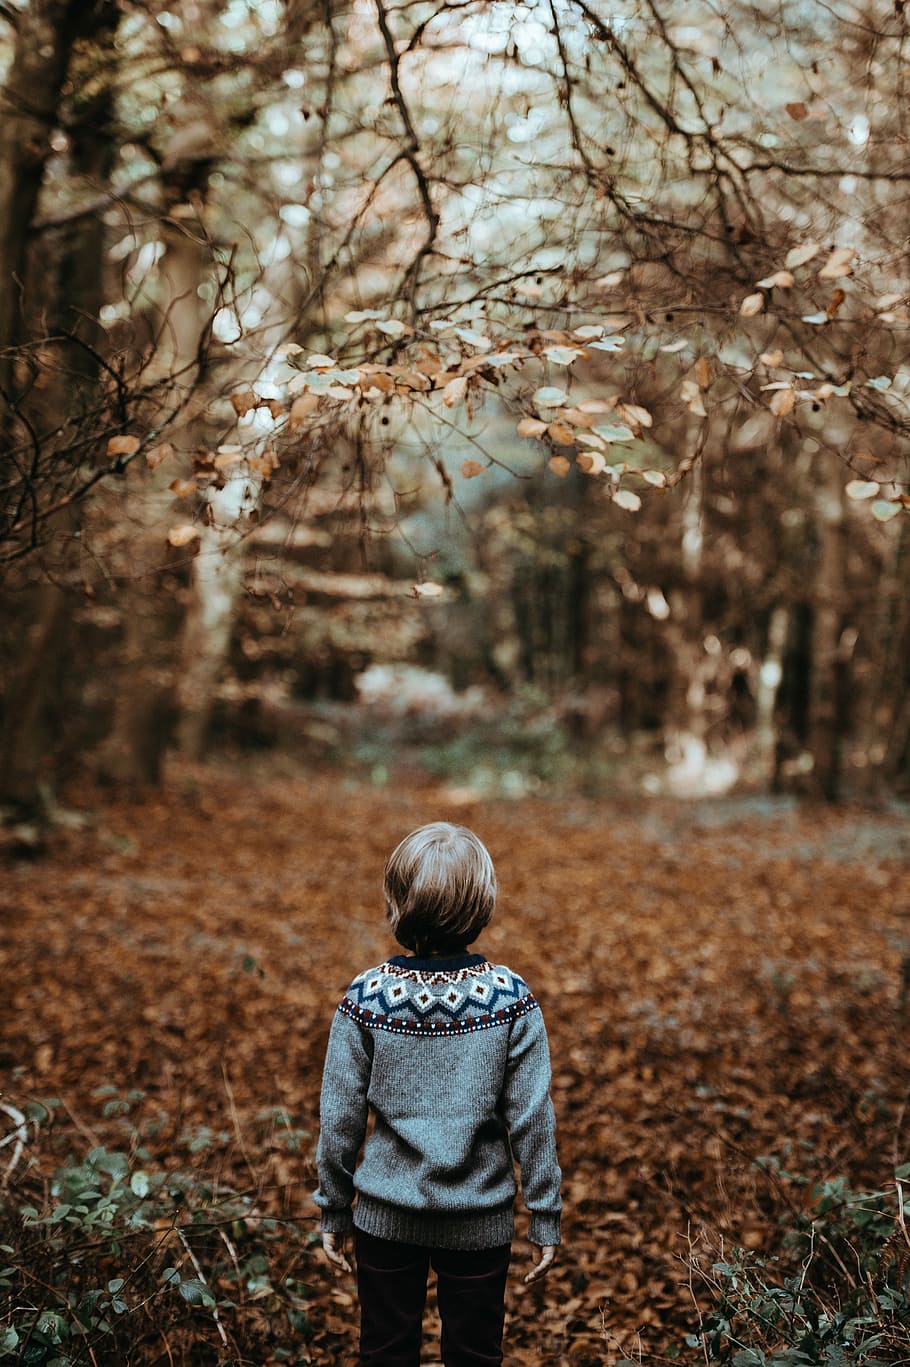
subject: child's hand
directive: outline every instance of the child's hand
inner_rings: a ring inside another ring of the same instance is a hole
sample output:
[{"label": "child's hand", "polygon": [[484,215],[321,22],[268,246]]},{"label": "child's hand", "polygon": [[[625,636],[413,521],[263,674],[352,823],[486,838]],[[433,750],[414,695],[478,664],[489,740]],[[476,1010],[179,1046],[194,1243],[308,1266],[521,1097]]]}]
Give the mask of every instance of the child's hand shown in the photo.
[{"label": "child's hand", "polygon": [[524,1277],[524,1283],[529,1284],[545,1276],[555,1259],[557,1246],[535,1246],[535,1265],[529,1273]]},{"label": "child's hand", "polygon": [[348,1256],[350,1243],[349,1236],[323,1232],[322,1237],[322,1245],[329,1262],[340,1270],[350,1273],[352,1269]]}]

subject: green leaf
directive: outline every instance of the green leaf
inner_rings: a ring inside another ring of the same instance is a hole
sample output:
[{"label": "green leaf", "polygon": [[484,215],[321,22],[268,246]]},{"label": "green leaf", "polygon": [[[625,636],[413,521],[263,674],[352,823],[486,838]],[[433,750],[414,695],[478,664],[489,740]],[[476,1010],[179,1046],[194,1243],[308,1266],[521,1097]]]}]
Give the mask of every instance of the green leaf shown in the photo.
[{"label": "green leaf", "polygon": [[193,1278],[181,1283],[179,1287],[180,1294],[187,1303],[193,1306],[213,1307],[216,1303],[215,1297],[207,1286],[197,1278]]},{"label": "green leaf", "polygon": [[886,391],[891,387],[892,381],[891,377],[882,375],[866,380],[866,385],[880,391]]},{"label": "green leaf", "polygon": [[114,1278],[107,1282],[107,1289],[109,1293],[113,1294],[121,1290],[125,1283],[125,1278]]},{"label": "green leaf", "polygon": [[167,1284],[179,1286],[181,1282],[181,1275],[178,1269],[174,1267],[167,1267],[162,1274],[162,1281]]},{"label": "green leaf", "polygon": [[15,1349],[19,1341],[19,1334],[13,1326],[9,1326],[0,1331],[0,1350],[10,1352]]}]

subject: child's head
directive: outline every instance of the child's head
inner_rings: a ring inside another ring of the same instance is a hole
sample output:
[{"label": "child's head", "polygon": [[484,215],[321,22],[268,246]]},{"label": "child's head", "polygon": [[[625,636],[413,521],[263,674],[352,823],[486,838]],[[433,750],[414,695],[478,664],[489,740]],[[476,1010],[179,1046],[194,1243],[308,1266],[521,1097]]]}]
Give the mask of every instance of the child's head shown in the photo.
[{"label": "child's head", "polygon": [[480,840],[469,830],[443,821],[421,826],[399,843],[386,864],[383,886],[388,919],[398,942],[418,955],[455,953],[473,942],[492,918],[497,890],[496,877],[490,855]]}]

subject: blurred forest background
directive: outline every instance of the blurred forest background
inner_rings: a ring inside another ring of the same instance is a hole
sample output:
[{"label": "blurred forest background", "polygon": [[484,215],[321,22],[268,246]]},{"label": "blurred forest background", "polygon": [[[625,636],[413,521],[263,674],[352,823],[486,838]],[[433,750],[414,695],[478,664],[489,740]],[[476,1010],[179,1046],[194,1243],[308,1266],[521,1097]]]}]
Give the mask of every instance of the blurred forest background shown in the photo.
[{"label": "blurred forest background", "polygon": [[59,779],[87,767],[114,783],[155,783],[168,750],[197,758],[227,745],[289,748],[309,760],[353,755],[381,778],[407,741],[426,763],[489,789],[570,780],[593,790],[722,791],[736,783],[836,796],[907,788],[910,769],[907,171],[907,26],[903,4],[588,4],[581,0],[505,4],[306,0],[11,1],[0,6],[4,112],[0,134],[0,398],[2,402],[2,808],[17,821],[46,817]]}]

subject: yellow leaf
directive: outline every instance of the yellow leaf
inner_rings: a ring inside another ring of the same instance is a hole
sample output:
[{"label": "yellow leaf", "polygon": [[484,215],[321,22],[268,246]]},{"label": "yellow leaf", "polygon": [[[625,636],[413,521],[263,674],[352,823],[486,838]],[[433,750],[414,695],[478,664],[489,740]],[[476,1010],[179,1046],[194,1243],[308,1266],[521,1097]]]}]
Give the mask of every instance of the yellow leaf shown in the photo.
[{"label": "yellow leaf", "polygon": [[171,443],[165,442],[150,449],[146,454],[146,459],[149,469],[154,470],[164,462],[175,454],[175,450]]},{"label": "yellow leaf", "polygon": [[700,356],[696,363],[695,369],[696,379],[700,389],[705,390],[709,388],[713,379],[713,370],[710,360],[705,356]]},{"label": "yellow leaf", "polygon": [[741,303],[739,312],[741,316],[750,317],[755,315],[761,312],[764,306],[764,296],[759,293],[753,293],[746,296]]},{"label": "yellow leaf", "polygon": [[776,416],[780,417],[785,416],[791,412],[795,406],[796,398],[793,389],[788,387],[774,392],[770,401],[770,410]]},{"label": "yellow leaf", "polygon": [[606,468],[606,460],[602,452],[594,450],[580,452],[577,457],[576,462],[583,472],[592,476],[599,474]]},{"label": "yellow leaf", "polygon": [[175,479],[168,486],[169,490],[178,498],[186,497],[196,492],[197,488],[195,481],[183,479]]},{"label": "yellow leaf", "polygon": [[756,282],[758,287],[767,288],[792,288],[794,284],[794,278],[789,270],[780,270]]},{"label": "yellow leaf", "polygon": [[250,470],[268,479],[280,463],[276,452],[269,448],[259,456],[250,456],[247,461]]},{"label": "yellow leaf", "polygon": [[815,241],[810,241],[793,248],[789,251],[785,260],[785,266],[789,269],[795,269],[813,259],[821,249],[821,245]]},{"label": "yellow leaf", "polygon": [[620,403],[616,410],[618,416],[631,426],[638,427],[650,428],[654,422],[649,411],[637,404]]},{"label": "yellow leaf", "polygon": [[467,458],[461,465],[461,474],[468,479],[473,478],[483,473],[487,467],[481,463]]},{"label": "yellow leaf", "polygon": [[450,408],[455,406],[465,394],[467,386],[467,378],[464,376],[458,376],[447,383],[443,390],[443,399],[445,406]]},{"label": "yellow leaf", "polygon": [[852,262],[857,252],[852,247],[836,248],[830,255],[827,261],[818,273],[818,279],[839,279],[852,274]]},{"label": "yellow leaf", "polygon": [[433,598],[441,596],[444,592],[444,587],[440,584],[429,581],[423,581],[414,585],[414,591],[417,596],[427,598]]},{"label": "yellow leaf", "polygon": [[785,105],[785,109],[790,118],[796,121],[801,121],[809,117],[809,110],[806,104],[801,102],[790,102]]},{"label": "yellow leaf", "polygon": [[326,390],[327,396],[337,400],[347,400],[355,397],[353,390],[346,386],[342,385],[332,385]]},{"label": "yellow leaf", "polygon": [[307,418],[317,409],[319,400],[317,396],[307,392],[295,399],[290,410],[288,424],[289,430],[296,430],[303,426]]},{"label": "yellow leaf", "polygon": [[783,360],[784,354],[782,350],[776,350],[772,352],[764,352],[759,355],[759,361],[766,366],[774,368],[780,366]]},{"label": "yellow leaf", "polygon": [[566,457],[559,455],[554,455],[548,462],[549,467],[552,472],[559,477],[564,478],[568,473],[570,469],[570,463]]},{"label": "yellow leaf", "polygon": [[589,399],[581,401],[577,406],[582,412],[590,414],[600,414],[610,412],[617,406],[618,400],[618,396],[608,400],[598,399]]},{"label": "yellow leaf", "polygon": [[680,393],[689,411],[698,416],[707,417],[699,388],[693,380],[684,380],[681,386]]},{"label": "yellow leaf", "polygon": [[336,363],[333,358],[325,354],[318,353],[314,353],[307,358],[306,367],[310,369],[333,369]]},{"label": "yellow leaf", "polygon": [[243,459],[243,450],[239,447],[222,447],[219,451],[213,463],[216,470],[221,471],[238,462]]},{"label": "yellow leaf", "polygon": [[582,445],[594,448],[600,450],[607,450],[607,444],[603,439],[594,433],[582,430],[576,433],[576,443]]},{"label": "yellow leaf", "polygon": [[519,436],[524,437],[534,437],[542,435],[547,429],[547,424],[541,420],[528,417],[523,419],[518,423],[517,430]]},{"label": "yellow leaf", "polygon": [[371,373],[369,377],[370,385],[384,392],[393,392],[395,388],[395,381],[393,377],[383,372]]},{"label": "yellow leaf", "polygon": [[574,434],[570,428],[564,424],[559,422],[555,422],[548,425],[547,432],[550,438],[555,444],[565,446],[570,446],[574,444],[575,440]]},{"label": "yellow leaf", "polygon": [[109,439],[107,445],[107,455],[112,456],[132,455],[139,449],[141,442],[136,436],[114,436]]},{"label": "yellow leaf", "polygon": [[180,524],[170,529],[168,533],[167,540],[172,546],[179,547],[185,546],[198,537],[199,533],[197,529],[191,524]]},{"label": "yellow leaf", "polygon": [[584,427],[589,427],[593,426],[596,420],[595,415],[583,411],[579,408],[574,407],[557,409],[556,418],[573,425]]},{"label": "yellow leaf", "polygon": [[260,397],[251,389],[230,395],[230,400],[238,417],[243,417],[250,411],[256,408],[260,402]]}]

